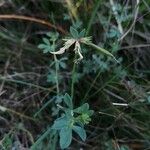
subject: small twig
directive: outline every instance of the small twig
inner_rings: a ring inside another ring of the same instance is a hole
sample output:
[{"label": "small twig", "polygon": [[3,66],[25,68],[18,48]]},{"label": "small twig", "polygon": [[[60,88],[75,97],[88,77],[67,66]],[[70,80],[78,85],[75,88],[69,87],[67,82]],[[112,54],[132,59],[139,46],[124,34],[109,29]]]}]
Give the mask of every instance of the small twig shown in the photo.
[{"label": "small twig", "polygon": [[131,31],[134,26],[136,22],[137,16],[138,16],[139,6],[140,0],[136,0],[136,4],[137,2],[136,7],[136,8],[133,22],[130,27],[120,38],[120,39],[117,40],[119,41],[123,40],[126,35]]},{"label": "small twig", "polygon": [[56,92],[53,90],[57,87],[54,86],[50,88],[43,87],[39,85],[37,85],[30,83],[18,80],[6,78],[7,77],[0,76],[0,82],[2,80],[3,81],[4,80],[6,82],[12,82],[13,83],[26,85],[32,87],[34,87],[45,91],[49,91],[52,92],[50,91]]},{"label": "small twig", "polygon": [[59,31],[64,34],[66,34],[66,32],[63,28],[59,26],[54,26],[56,25],[52,24],[49,22],[42,19],[35,18],[27,16],[18,15],[10,14],[11,15],[7,14],[3,14],[5,15],[0,15],[0,19],[9,19],[13,20],[11,19],[24,20],[34,22],[42,24],[48,26],[49,28],[53,28]]},{"label": "small twig", "polygon": [[126,46],[120,48],[119,50],[128,49],[137,48],[150,47],[150,44],[140,44],[138,45]]},{"label": "small twig", "polygon": [[120,106],[126,106],[127,108],[128,104],[124,103],[112,103],[113,105]]},{"label": "small twig", "polygon": [[15,114],[19,116],[30,120],[35,121],[35,119],[33,118],[20,113],[13,110],[0,105],[0,111],[5,112],[9,112]]}]

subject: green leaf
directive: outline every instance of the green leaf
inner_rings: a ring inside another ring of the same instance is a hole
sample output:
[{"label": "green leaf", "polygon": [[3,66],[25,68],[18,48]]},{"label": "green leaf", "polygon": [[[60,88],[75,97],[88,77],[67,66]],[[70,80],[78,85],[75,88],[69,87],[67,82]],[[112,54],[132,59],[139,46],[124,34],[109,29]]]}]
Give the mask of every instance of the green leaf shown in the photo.
[{"label": "green leaf", "polygon": [[75,38],[78,38],[79,34],[78,36],[78,32],[75,28],[71,27],[70,26],[70,31],[71,35]]},{"label": "green leaf", "polygon": [[86,30],[84,29],[79,33],[79,37],[84,37],[85,35]]},{"label": "green leaf", "polygon": [[71,144],[72,138],[72,129],[67,127],[66,127],[62,129],[61,130],[59,134],[60,138],[60,145],[61,149],[65,149],[66,148]]},{"label": "green leaf", "polygon": [[40,44],[39,43],[38,48],[43,49],[44,49],[48,46],[44,44]]},{"label": "green leaf", "polygon": [[86,103],[81,106],[75,109],[74,108],[74,112],[79,113],[87,113],[89,108],[89,104],[87,103]]},{"label": "green leaf", "polygon": [[88,110],[87,114],[90,116],[92,116],[94,112],[94,110]]},{"label": "green leaf", "polygon": [[47,38],[43,38],[43,42],[48,45],[50,45],[50,43],[48,39]]},{"label": "green leaf", "polygon": [[62,116],[64,117],[61,117],[55,120],[53,126],[52,124],[52,129],[59,130],[60,130],[65,127],[68,126],[68,122],[69,122],[68,118],[66,116]]},{"label": "green leaf", "polygon": [[72,99],[69,95],[69,94],[66,93],[64,96],[64,101],[67,106],[71,109],[73,109]]},{"label": "green leaf", "polygon": [[87,42],[82,42],[85,44],[96,49],[97,50],[109,56],[110,56],[118,62],[114,56],[112,55],[114,54],[112,54],[108,51],[90,42],[89,43]]},{"label": "green leaf", "polygon": [[66,63],[62,62],[61,62],[58,64],[62,67],[60,68],[66,69],[67,68]]},{"label": "green leaf", "polygon": [[81,21],[77,21],[73,23],[73,27],[76,29],[77,29],[81,28],[82,24],[82,22]]},{"label": "green leaf", "polygon": [[85,141],[87,136],[86,135],[86,130],[85,132],[84,128],[82,128],[79,126],[73,126],[73,130],[78,134],[83,141]]}]

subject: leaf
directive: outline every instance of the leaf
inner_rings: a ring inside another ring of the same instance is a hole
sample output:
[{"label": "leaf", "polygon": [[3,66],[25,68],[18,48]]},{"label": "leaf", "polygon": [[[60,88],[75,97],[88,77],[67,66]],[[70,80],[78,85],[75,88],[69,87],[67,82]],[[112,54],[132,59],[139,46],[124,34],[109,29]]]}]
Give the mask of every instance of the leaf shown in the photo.
[{"label": "leaf", "polygon": [[48,45],[50,45],[50,43],[48,39],[47,38],[43,38],[44,43]]},{"label": "leaf", "polygon": [[84,29],[79,33],[79,37],[84,37],[85,35],[86,30]]},{"label": "leaf", "polygon": [[88,110],[87,114],[90,116],[92,116],[94,112],[94,110]]},{"label": "leaf", "polygon": [[72,99],[69,95],[69,94],[66,93],[64,96],[64,101],[67,106],[71,109],[73,109]]},{"label": "leaf", "polygon": [[78,38],[79,35],[77,30],[75,28],[71,27],[70,26],[70,31],[71,35],[75,38]]},{"label": "leaf", "polygon": [[81,28],[82,24],[82,22],[80,21],[76,21],[78,22],[73,23],[73,27],[76,29],[77,29]]},{"label": "leaf", "polygon": [[87,103],[86,103],[81,106],[75,109],[74,108],[74,112],[79,113],[87,113],[89,108],[89,104]]},{"label": "leaf", "polygon": [[55,120],[53,126],[52,124],[52,129],[59,130],[60,130],[68,125],[68,118],[66,116],[62,116],[64,117],[61,117]]},{"label": "leaf", "polygon": [[118,62],[114,56],[108,51],[94,44],[89,42],[90,43],[84,42],[83,43],[90,46],[94,48],[107,55],[110,56]]},{"label": "leaf", "polygon": [[85,141],[87,136],[86,133],[85,129],[80,127],[81,126],[73,126],[73,130],[78,134],[83,141]]},{"label": "leaf", "polygon": [[59,35],[59,33],[57,32],[49,32],[46,34],[49,38],[50,36],[50,41],[56,41],[58,39]]},{"label": "leaf", "polygon": [[62,62],[61,62],[58,64],[62,67],[60,68],[66,69],[67,68],[66,63]]},{"label": "leaf", "polygon": [[61,149],[65,149],[66,148],[71,144],[72,138],[72,129],[67,127],[66,127],[62,129],[61,130],[59,134],[60,138],[60,145]]},{"label": "leaf", "polygon": [[43,49],[47,47],[48,46],[44,44],[40,44],[39,43],[38,48]]}]

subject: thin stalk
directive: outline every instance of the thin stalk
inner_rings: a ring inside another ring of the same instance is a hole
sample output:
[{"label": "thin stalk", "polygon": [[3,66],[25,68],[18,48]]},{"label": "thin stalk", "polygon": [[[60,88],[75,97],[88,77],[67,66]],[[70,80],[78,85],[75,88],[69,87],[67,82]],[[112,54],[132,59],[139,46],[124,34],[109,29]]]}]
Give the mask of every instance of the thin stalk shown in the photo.
[{"label": "thin stalk", "polygon": [[136,0],[136,7],[134,8],[136,8],[133,22],[130,27],[120,38],[120,39],[117,40],[120,41],[124,39],[127,35],[133,28],[135,26],[136,20],[138,16],[139,8],[140,0]]},{"label": "thin stalk", "polygon": [[0,76],[0,80],[2,80],[3,82],[3,80],[7,82],[13,82],[13,83],[25,85],[31,87],[37,88],[45,91],[54,92],[55,93],[54,89],[57,88],[55,86],[50,88],[48,88],[37,85],[30,83],[18,80],[6,78],[7,77]]},{"label": "thin stalk", "polygon": [[[59,67],[57,58],[55,54],[54,55],[55,68],[56,80],[56,91],[58,96],[60,92],[59,87],[59,80],[58,75]],[[55,22],[53,14],[52,15],[52,21],[54,25],[55,23]],[[53,42],[53,46],[56,47],[56,44],[54,40]]]},{"label": "thin stalk", "polygon": [[83,101],[85,101],[90,91],[98,78],[100,76],[101,72],[102,71],[99,71],[94,80],[90,86],[83,99]]},{"label": "thin stalk", "polygon": [[94,20],[99,7],[101,2],[101,0],[98,0],[97,3],[96,3],[93,11],[90,19],[88,25],[86,35],[88,35],[90,31],[92,24]]},{"label": "thin stalk", "polygon": [[[56,80],[56,84],[57,96],[58,96],[60,91],[59,88],[58,74],[59,67],[57,58],[55,54],[54,54],[55,68]],[[57,132],[54,136],[52,147],[52,150],[55,150],[56,148],[56,144],[58,139],[58,135]],[[58,113],[57,116],[59,116]]]},{"label": "thin stalk", "polygon": [[[58,96],[60,91],[59,88],[58,74],[59,66],[58,65],[58,61],[56,56],[54,53],[55,67],[56,80],[56,84],[57,96]],[[57,132],[54,136],[52,147],[52,150],[55,150],[56,148],[56,144],[58,139],[58,135]],[[58,113],[57,116],[59,116]]]},{"label": "thin stalk", "polygon": [[[58,75],[59,67],[58,61],[56,55],[54,54],[55,67],[56,81],[56,88],[57,96],[58,96],[60,92],[59,85],[59,79]],[[51,146],[51,149],[54,150],[56,149],[56,145],[58,140],[58,134],[57,131],[55,135],[54,133],[53,142]],[[52,18],[53,22],[55,25],[55,21],[53,15]],[[53,41],[53,44],[55,48],[55,41]],[[60,114],[57,114],[57,118],[59,115]],[[55,132],[54,130],[53,132]]]},{"label": "thin stalk", "polygon": [[58,133],[57,133],[54,135],[52,147],[51,148],[52,150],[56,150],[56,146],[58,139]]},{"label": "thin stalk", "polygon": [[58,74],[59,66],[58,65],[58,61],[56,55],[54,54],[55,67],[56,81],[56,85],[57,95],[58,95],[60,91],[59,88]]},{"label": "thin stalk", "polygon": [[30,148],[30,150],[36,150],[39,144],[50,134],[51,130],[50,126],[47,131],[42,135],[38,138],[38,139]]},{"label": "thin stalk", "polygon": [[[72,75],[71,88],[71,97],[73,100],[74,92],[74,87],[75,77],[76,63],[74,62],[72,71]],[[75,56],[75,61],[76,59],[76,54]]]},{"label": "thin stalk", "polygon": [[36,121],[34,118],[27,116],[19,112],[17,112],[13,110],[0,105],[0,111],[5,112],[9,112],[13,114],[17,115],[21,117],[29,120]]}]

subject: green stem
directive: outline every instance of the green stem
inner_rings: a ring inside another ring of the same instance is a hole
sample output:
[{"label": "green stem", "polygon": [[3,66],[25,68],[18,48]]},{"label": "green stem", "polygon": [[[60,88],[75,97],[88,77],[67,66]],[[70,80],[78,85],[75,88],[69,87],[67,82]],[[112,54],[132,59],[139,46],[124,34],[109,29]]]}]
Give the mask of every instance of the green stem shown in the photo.
[{"label": "green stem", "polygon": [[[58,75],[59,67],[57,58],[55,54],[54,55],[55,67],[56,81],[56,91],[58,96],[60,91],[59,88],[59,80]],[[52,19],[54,25],[55,23],[55,22],[53,14],[52,13]],[[54,40],[52,43],[54,48],[55,46],[56,48],[55,44],[56,44]]]},{"label": "green stem", "polygon": [[92,24],[95,18],[97,12],[100,5],[101,0],[98,0],[97,3],[96,3],[93,11],[89,22],[88,25],[86,35],[88,35],[90,31]]},{"label": "green stem", "polygon": [[56,84],[57,96],[59,93],[59,87],[58,74],[59,66],[58,65],[58,61],[56,55],[54,54],[55,68],[56,80]]},{"label": "green stem", "polygon": [[[59,67],[57,58],[55,54],[54,54],[55,68],[56,80],[56,84],[57,96],[58,96],[60,92],[59,87],[59,80],[58,75]],[[55,150],[56,149],[56,145],[58,140],[58,135],[57,132],[54,136],[52,147],[52,150]],[[54,48],[55,46],[55,42],[53,42]],[[59,115],[60,114],[57,114],[57,118]]]},{"label": "green stem", "polygon": [[[57,58],[55,54],[54,55],[55,67],[56,81],[56,91],[58,96],[59,92],[59,82],[58,79],[59,81],[58,77],[58,73],[59,67]],[[55,41],[53,41],[53,45],[55,48]]]},{"label": "green stem", "polygon": [[[71,89],[71,97],[73,100],[74,92],[74,87],[75,77],[76,63],[74,61],[72,72],[72,76]],[[76,60],[76,56],[75,54],[75,58]]]}]

